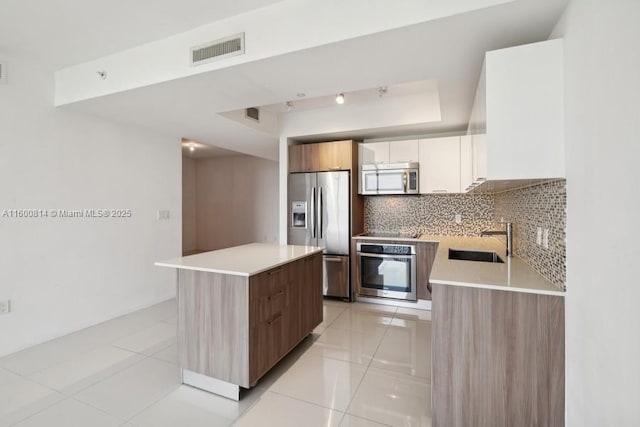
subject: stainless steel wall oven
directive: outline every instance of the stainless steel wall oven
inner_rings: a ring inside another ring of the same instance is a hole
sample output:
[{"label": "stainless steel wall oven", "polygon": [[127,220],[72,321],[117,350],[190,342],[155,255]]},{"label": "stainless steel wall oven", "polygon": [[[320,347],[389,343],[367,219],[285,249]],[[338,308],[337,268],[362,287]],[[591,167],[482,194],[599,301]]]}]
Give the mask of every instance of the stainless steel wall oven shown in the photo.
[{"label": "stainless steel wall oven", "polygon": [[394,244],[367,242],[357,242],[358,282],[361,295],[409,300],[416,301],[416,249],[414,245]]}]

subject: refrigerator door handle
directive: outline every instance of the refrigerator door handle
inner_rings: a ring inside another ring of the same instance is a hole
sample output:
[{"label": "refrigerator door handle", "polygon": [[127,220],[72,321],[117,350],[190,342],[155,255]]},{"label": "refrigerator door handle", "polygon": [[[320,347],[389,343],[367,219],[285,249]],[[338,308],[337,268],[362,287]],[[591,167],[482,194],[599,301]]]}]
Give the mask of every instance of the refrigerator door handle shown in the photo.
[{"label": "refrigerator door handle", "polygon": [[316,237],[316,222],[315,218],[316,202],[316,187],[312,187],[312,200],[311,219],[311,223],[312,235],[315,240]]},{"label": "refrigerator door handle", "polygon": [[319,238],[323,240],[323,191],[322,187],[319,187],[319,209],[318,213],[319,229]]}]

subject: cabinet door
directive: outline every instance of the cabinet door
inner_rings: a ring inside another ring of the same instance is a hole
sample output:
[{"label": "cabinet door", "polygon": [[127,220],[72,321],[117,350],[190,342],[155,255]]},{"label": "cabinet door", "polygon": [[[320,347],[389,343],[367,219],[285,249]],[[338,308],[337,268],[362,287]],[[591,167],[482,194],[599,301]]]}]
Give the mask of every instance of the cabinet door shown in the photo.
[{"label": "cabinet door", "polygon": [[413,162],[418,161],[419,157],[419,140],[408,140],[404,141],[393,141],[389,143],[389,162],[393,163],[400,162]]},{"label": "cabinet door", "polygon": [[322,279],[323,259],[321,253],[302,259],[303,264],[298,272],[299,273],[297,284],[301,290],[301,303],[298,308],[302,314],[302,322],[305,335],[309,333],[319,325],[323,319],[323,283]]},{"label": "cabinet door", "polygon": [[389,163],[389,142],[379,142],[377,143],[372,143],[360,144],[360,156],[359,154],[360,161],[360,165],[364,164],[383,163]]},{"label": "cabinet door", "polygon": [[476,183],[484,181],[487,179],[487,143],[486,134],[477,134],[472,136],[472,149],[473,153],[472,174],[473,182]]},{"label": "cabinet door", "polygon": [[308,144],[317,146],[318,165],[317,171],[346,170],[350,170],[352,163],[352,141],[337,141],[333,142],[330,142],[314,144]]},{"label": "cabinet door", "polygon": [[460,137],[460,184],[461,192],[466,192],[471,189],[473,181],[473,160],[472,135],[465,135]]},{"label": "cabinet door", "polygon": [[289,146],[289,173],[298,172],[308,172],[317,171],[319,167],[319,160],[317,144],[301,144],[297,145],[293,145]]},{"label": "cabinet door", "polygon": [[419,151],[420,167],[420,193],[456,193],[460,192],[460,137],[448,137],[442,138],[425,139],[420,141]]},{"label": "cabinet door", "polygon": [[437,243],[427,242],[421,242],[416,245],[417,277],[416,276],[417,283],[416,287],[417,293],[417,298],[420,300],[431,300],[432,298],[428,288],[428,284],[429,278],[435,257],[438,245]]}]

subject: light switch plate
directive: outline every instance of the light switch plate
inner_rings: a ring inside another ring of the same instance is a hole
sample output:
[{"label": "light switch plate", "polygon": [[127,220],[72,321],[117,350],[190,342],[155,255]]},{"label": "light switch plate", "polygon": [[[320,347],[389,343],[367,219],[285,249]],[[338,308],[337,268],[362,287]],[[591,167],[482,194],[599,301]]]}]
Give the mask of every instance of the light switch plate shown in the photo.
[{"label": "light switch plate", "polygon": [[166,220],[170,219],[170,211],[168,210],[158,210],[157,213],[157,219],[160,220]]},{"label": "light switch plate", "polygon": [[549,229],[544,229],[543,234],[543,245],[544,249],[548,249],[549,247]]}]

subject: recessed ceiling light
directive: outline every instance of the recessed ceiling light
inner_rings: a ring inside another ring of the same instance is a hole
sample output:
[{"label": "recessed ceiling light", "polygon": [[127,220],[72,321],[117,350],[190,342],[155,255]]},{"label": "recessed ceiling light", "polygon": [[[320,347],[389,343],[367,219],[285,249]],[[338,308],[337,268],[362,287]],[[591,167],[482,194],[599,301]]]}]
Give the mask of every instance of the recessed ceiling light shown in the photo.
[{"label": "recessed ceiling light", "polygon": [[336,103],[340,104],[344,104],[345,100],[345,97],[343,93],[339,93],[336,97]]},{"label": "recessed ceiling light", "polygon": [[299,93],[297,93],[297,97],[302,98],[306,96],[306,94],[301,92]]}]

